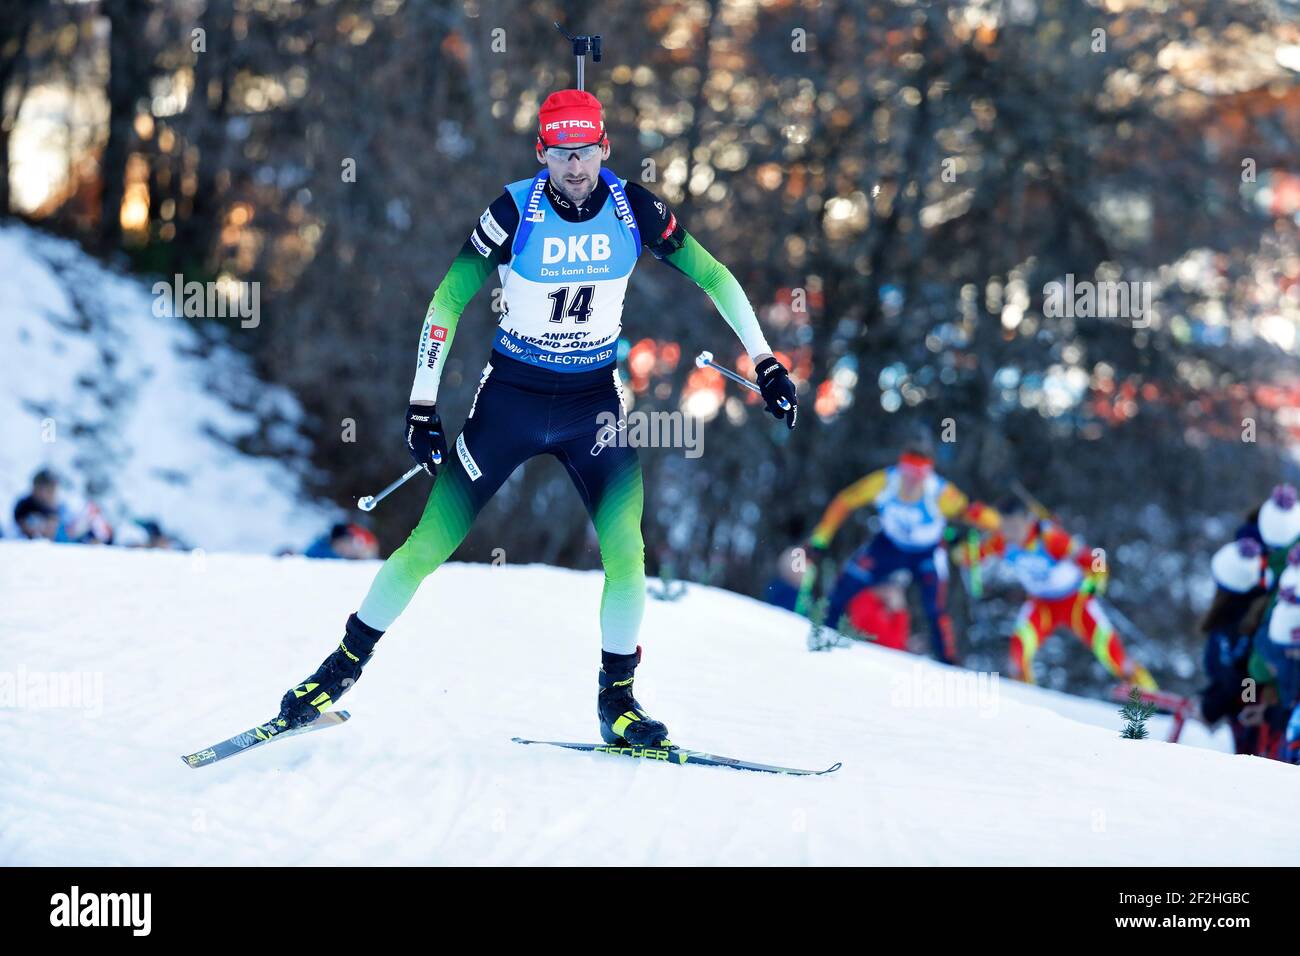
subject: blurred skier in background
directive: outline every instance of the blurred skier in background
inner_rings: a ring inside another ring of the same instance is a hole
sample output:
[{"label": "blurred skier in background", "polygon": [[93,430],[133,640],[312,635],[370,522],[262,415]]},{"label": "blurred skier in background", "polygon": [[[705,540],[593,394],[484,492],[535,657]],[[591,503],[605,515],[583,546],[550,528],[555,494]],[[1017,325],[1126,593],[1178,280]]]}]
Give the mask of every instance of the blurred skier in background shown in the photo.
[{"label": "blurred skier in background", "polygon": [[1128,658],[1118,635],[1094,595],[1104,589],[1108,572],[1104,566],[1094,567],[1094,558],[1085,545],[1054,521],[1036,518],[1019,497],[1009,495],[996,506],[1002,519],[1002,529],[980,545],[978,559],[996,555],[1006,561],[1028,595],[1016,620],[1010,651],[1012,677],[1034,684],[1033,660],[1042,642],[1059,628],[1067,629],[1080,638],[1111,675],[1152,691],[1159,689],[1147,669]]},{"label": "blurred skier in background", "polygon": [[946,663],[957,663],[955,640],[945,600],[948,575],[947,553],[942,542],[949,520],[961,520],[988,531],[998,528],[998,513],[978,502],[971,502],[960,489],[934,472],[934,441],[928,430],[918,429],[903,446],[897,464],[871,473],[841,491],[830,503],[810,538],[810,548],[816,558],[825,553],[839,528],[853,511],[865,506],[874,506],[880,518],[881,531],[853,554],[831,589],[824,625],[835,629],[852,601],[865,589],[877,587],[897,572],[907,572],[917,584],[930,632],[934,657]]}]

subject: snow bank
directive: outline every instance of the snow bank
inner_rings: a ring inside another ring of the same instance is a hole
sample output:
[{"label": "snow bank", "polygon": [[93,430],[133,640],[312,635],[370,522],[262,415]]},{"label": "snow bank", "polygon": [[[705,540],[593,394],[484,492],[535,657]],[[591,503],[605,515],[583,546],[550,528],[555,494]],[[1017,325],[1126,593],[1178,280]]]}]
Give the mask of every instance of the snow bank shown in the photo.
[{"label": "snow bank", "polygon": [[601,575],[540,567],[446,566],[433,576],[382,642],[364,678],[344,701],[354,719],[342,727],[279,742],[198,771],[177,758],[273,715],[282,692],[329,654],[378,565],[236,555],[191,555],[0,542],[0,677],[50,688],[59,677],[85,690],[77,706],[0,707],[0,864],[587,864],[1190,864],[1289,865],[1300,856],[1300,770],[1283,764],[1161,742],[1121,740],[1115,707],[973,677],[900,653],[864,647],[811,655],[805,648],[805,620],[728,592],[695,586],[677,603],[648,602],[638,696],[684,746],[815,769],[842,760],[844,769],[827,777],[783,778],[709,768],[674,766],[514,745],[510,737],[593,740]]},{"label": "snow bank", "polygon": [[301,412],[290,394],[257,380],[244,356],[226,344],[206,343],[184,320],[155,316],[149,283],[112,272],[81,252],[73,242],[52,238],[20,224],[0,225],[0,493],[3,527],[10,529],[13,502],[26,491],[31,475],[41,466],[54,466],[77,493],[89,489],[116,525],[128,517],[153,518],[193,546],[207,549],[269,551],[284,546],[303,547],[325,529],[337,509],[305,501],[299,476],[284,461],[244,454],[233,443],[255,431],[261,416],[281,421],[268,442],[284,454],[306,453],[293,431]]}]

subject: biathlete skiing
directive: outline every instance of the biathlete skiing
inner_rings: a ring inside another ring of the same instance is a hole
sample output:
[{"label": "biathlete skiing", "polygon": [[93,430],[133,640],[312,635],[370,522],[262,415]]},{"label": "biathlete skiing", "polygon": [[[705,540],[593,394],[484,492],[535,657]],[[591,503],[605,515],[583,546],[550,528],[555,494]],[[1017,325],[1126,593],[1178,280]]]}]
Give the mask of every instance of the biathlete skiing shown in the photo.
[{"label": "biathlete skiing", "polygon": [[[666,203],[641,186],[619,178],[601,164],[611,156],[601,103],[587,91],[566,88],[547,97],[540,109],[535,155],[543,167],[535,177],[513,182],[485,209],[433,295],[420,334],[417,366],[404,426],[405,444],[417,464],[437,479],[416,529],[384,563],[359,608],[347,620],[342,641],[313,674],[284,694],[274,729],[291,730],[318,719],[360,677],[380,639],[407,606],[423,580],[452,555],[478,513],[515,469],[536,455],[551,454],[563,464],[594,522],[605,576],[599,614],[602,651],[596,699],[600,733],[608,744],[658,747],[670,744],[666,724],[651,717],[632,695],[645,593],[642,472],[634,448],[612,443],[595,453],[601,420],[623,420],[617,352],[626,286],[642,248],[690,278],[708,294],[751,358],[766,409],[793,429],[797,413],[796,388],[766,341],[751,305],[736,278],[687,232]],[[439,382],[462,311],[494,270],[501,276],[503,311],[467,421],[450,447],[437,406]]]},{"label": "biathlete skiing", "polygon": [[946,663],[957,663],[956,645],[946,605],[948,566],[943,540],[948,521],[961,520],[988,531],[998,528],[998,513],[980,502],[972,502],[960,489],[934,472],[934,441],[927,431],[919,429],[902,447],[898,464],[872,472],[841,491],[831,502],[811,535],[810,546],[815,554],[825,554],[842,523],[857,509],[870,505],[878,511],[882,530],[853,554],[831,589],[825,623],[834,630],[852,601],[864,590],[886,584],[896,573],[905,572],[916,579],[930,630],[934,657]]},{"label": "biathlete skiing", "polygon": [[1159,689],[1149,670],[1125,654],[1125,648],[1097,597],[1104,589],[1108,573],[1103,562],[1098,564],[1091,550],[1056,521],[1033,513],[1020,497],[1012,494],[996,505],[1003,522],[1001,529],[980,545],[977,561],[996,556],[1007,562],[1027,596],[1018,614],[1010,642],[1011,676],[1027,683],[1036,683],[1032,661],[1044,641],[1060,628],[1071,631],[1089,648],[1108,673],[1149,692]]}]

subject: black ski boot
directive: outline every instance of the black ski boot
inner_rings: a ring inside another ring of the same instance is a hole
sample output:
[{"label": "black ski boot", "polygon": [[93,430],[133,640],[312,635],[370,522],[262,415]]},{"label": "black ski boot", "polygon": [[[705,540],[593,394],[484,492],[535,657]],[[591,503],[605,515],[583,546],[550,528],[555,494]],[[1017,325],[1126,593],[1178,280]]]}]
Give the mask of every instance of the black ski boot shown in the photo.
[{"label": "black ski boot", "polygon": [[602,651],[602,667],[599,673],[599,687],[597,707],[601,736],[608,745],[657,747],[671,745],[666,726],[661,722],[650,718],[633,696],[633,684],[635,668],[640,661],[641,651],[639,646],[634,654],[621,655]]},{"label": "black ski boot", "polygon": [[280,712],[275,722],[283,729],[292,729],[314,721],[338,700],[359,678],[363,668],[373,654],[374,646],[384,632],[376,630],[363,623],[354,612],[348,619],[343,640],[338,647],[311,676],[288,691],[282,699]]}]

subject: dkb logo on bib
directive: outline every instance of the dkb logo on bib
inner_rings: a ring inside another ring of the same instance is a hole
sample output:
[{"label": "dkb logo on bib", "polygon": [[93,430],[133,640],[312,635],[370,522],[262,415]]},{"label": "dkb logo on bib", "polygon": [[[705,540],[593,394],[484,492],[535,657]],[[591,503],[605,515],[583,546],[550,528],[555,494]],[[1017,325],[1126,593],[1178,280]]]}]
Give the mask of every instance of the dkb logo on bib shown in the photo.
[{"label": "dkb logo on bib", "polygon": [[[564,260],[571,262],[585,262],[606,260],[611,257],[610,244],[610,236],[602,233],[567,237],[567,239],[556,237],[548,237],[544,239],[542,263],[554,263]],[[591,250],[587,249],[589,239]]]}]

